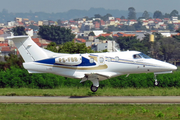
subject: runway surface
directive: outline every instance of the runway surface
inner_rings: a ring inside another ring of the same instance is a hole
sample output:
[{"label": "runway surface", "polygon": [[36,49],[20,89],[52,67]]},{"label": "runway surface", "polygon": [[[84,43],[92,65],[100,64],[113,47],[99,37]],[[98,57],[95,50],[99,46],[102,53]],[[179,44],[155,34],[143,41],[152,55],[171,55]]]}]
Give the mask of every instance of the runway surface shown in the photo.
[{"label": "runway surface", "polygon": [[76,97],[68,96],[60,97],[62,96],[56,97],[44,97],[26,96],[0,96],[0,103],[50,103],[48,104],[55,103],[60,103],[58,104],[65,103],[120,103],[124,104],[131,103],[161,103],[165,104],[169,103],[176,104],[180,104],[180,96],[127,96],[109,97],[110,96],[104,97]]}]

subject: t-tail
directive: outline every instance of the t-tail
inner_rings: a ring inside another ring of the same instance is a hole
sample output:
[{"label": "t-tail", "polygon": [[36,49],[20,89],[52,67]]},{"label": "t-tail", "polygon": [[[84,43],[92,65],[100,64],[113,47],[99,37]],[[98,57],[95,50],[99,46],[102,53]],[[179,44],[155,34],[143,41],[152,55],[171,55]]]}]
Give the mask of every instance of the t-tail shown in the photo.
[{"label": "t-tail", "polygon": [[25,62],[31,62],[44,59],[48,58],[47,53],[46,55],[45,51],[42,51],[44,50],[40,48],[31,38],[32,37],[26,36],[10,36],[12,37],[7,37],[7,39],[13,40],[14,43],[20,53],[23,58]]}]

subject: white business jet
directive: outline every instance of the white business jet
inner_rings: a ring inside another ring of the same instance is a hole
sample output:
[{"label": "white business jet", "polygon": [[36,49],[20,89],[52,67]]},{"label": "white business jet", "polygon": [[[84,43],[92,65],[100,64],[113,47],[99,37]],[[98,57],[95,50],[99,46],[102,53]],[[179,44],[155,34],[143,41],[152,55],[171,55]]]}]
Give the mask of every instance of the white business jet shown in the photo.
[{"label": "white business jet", "polygon": [[148,73],[152,72],[155,76],[155,85],[159,85],[158,84],[156,77],[157,74],[171,73],[178,68],[171,64],[151,58],[144,54],[140,52],[136,51],[111,52],[105,53],[95,53],[75,54],[71,54],[55,53],[44,49],[39,47],[30,37],[26,36],[12,36],[7,38],[13,40],[25,62],[23,64],[24,68],[28,70],[29,73],[51,73],[67,77],[79,79],[83,82],[89,80],[93,83],[91,87],[91,92],[96,92],[99,86],[99,81],[105,80],[116,76],[128,74],[127,75],[131,74],[142,73]]}]

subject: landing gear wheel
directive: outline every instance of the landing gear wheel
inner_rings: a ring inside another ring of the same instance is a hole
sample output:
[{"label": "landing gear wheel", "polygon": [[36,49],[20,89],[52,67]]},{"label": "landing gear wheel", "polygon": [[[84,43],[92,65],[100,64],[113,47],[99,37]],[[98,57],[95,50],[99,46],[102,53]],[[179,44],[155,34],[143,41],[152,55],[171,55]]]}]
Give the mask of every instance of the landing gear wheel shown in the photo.
[{"label": "landing gear wheel", "polygon": [[154,85],[157,86],[158,86],[159,83],[158,82],[156,78],[155,81]]},{"label": "landing gear wheel", "polygon": [[98,87],[92,85],[91,87],[91,91],[94,92],[96,92],[98,89]]}]

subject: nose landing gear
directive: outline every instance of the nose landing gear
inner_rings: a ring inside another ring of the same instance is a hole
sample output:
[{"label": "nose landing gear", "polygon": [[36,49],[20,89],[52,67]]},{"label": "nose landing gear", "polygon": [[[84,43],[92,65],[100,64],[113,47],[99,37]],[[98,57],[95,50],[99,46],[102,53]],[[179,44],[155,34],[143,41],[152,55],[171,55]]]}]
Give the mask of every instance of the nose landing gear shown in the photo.
[{"label": "nose landing gear", "polygon": [[156,78],[156,74],[154,74],[154,78],[155,80],[154,85],[157,86],[158,86],[159,83],[158,82]]}]

